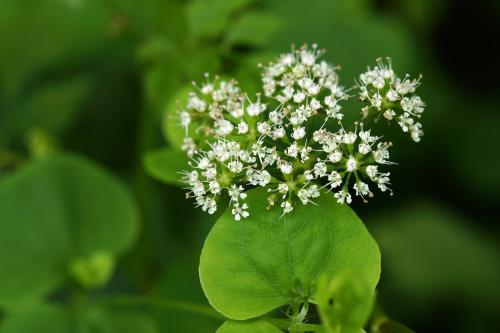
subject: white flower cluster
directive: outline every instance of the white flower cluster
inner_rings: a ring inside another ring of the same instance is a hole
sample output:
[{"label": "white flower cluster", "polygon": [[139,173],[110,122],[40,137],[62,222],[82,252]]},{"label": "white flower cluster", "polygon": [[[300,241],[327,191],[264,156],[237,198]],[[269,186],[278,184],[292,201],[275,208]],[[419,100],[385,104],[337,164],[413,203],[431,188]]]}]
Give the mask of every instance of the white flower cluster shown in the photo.
[{"label": "white flower cluster", "polygon": [[403,80],[397,76],[393,70],[390,59],[384,62],[382,59],[377,59],[377,65],[372,69],[369,67],[367,71],[360,75],[358,84],[360,100],[370,103],[363,108],[363,114],[365,118],[372,117],[379,117],[381,115],[388,120],[396,119],[404,132],[409,132],[412,139],[418,143],[423,135],[422,124],[415,120],[421,117],[425,107],[425,104],[418,95],[414,94],[416,89],[420,84],[421,77],[411,80],[407,74]]},{"label": "white flower cluster", "polygon": [[[227,81],[216,77],[212,82],[207,78],[205,83],[189,95],[186,107],[179,111],[180,121],[186,132],[183,148],[190,158],[190,170],[183,172],[183,179],[188,185],[187,197],[193,197],[202,210],[212,214],[216,211],[223,197],[229,198],[233,217],[238,221],[249,216],[246,189],[264,186],[269,194],[267,201],[269,206],[280,205],[283,214],[290,213],[298,203],[306,204],[313,203],[314,199],[330,191],[339,203],[352,203],[352,196],[358,196],[365,200],[373,195],[371,188],[378,187],[381,192],[390,191],[389,172],[380,171],[384,165],[390,164],[388,149],[392,143],[380,142],[380,137],[372,135],[370,130],[364,128],[368,122],[356,122],[349,130],[341,123],[343,116],[341,102],[349,98],[346,89],[341,86],[335,68],[320,59],[322,52],[314,44],[311,49],[305,46],[280,56],[277,60],[263,67],[263,94],[251,99],[238,88],[236,80]],[[390,65],[379,62],[377,67],[361,76],[360,87],[362,99],[370,101],[371,105],[363,110],[365,116],[374,109],[387,117],[396,103],[405,112],[399,116],[400,125],[412,134],[413,139],[417,142],[421,134],[420,124],[411,117],[418,117],[423,109],[423,104],[417,96],[406,96],[413,93],[419,81],[399,80],[393,72]]]}]

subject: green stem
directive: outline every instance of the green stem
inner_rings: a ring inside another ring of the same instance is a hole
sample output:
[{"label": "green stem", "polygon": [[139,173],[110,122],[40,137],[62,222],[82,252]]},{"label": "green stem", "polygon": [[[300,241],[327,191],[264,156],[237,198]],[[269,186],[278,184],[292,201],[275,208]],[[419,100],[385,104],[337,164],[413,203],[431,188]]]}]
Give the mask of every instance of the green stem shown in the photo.
[{"label": "green stem", "polygon": [[180,310],[182,311],[194,313],[216,319],[223,320],[226,318],[210,307],[205,305],[181,301],[176,301],[155,297],[145,297],[129,295],[119,295],[117,296],[108,297],[100,299],[101,302],[117,306],[132,306],[143,305],[161,308]]}]

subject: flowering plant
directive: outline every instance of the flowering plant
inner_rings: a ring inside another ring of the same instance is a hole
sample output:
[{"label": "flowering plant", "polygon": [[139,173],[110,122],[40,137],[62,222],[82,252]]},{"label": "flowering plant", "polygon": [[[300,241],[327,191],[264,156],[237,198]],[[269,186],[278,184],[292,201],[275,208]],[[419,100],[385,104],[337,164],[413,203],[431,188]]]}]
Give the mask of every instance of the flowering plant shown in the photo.
[{"label": "flowering plant", "polygon": [[[420,118],[426,106],[415,92],[421,79],[400,78],[394,71],[390,60],[377,60],[377,64],[360,75],[355,87],[347,88],[341,85],[336,68],[320,58],[324,51],[313,45],[292,50],[262,68],[262,92],[253,97],[242,92],[236,80],[224,80],[216,76],[212,81],[207,73],[204,84],[193,83],[195,90],[189,94],[187,104],[178,110],[178,119],[185,132],[182,148],[190,158],[189,169],[183,172],[183,180],[188,186],[187,197],[193,197],[202,210],[212,214],[216,212],[221,196],[229,197],[232,215],[237,222],[250,216],[246,190],[261,186],[268,192],[267,207],[280,205],[283,215],[292,212],[297,204],[309,205],[323,193],[332,192],[337,202],[351,204],[353,196],[359,196],[365,201],[372,196],[374,186],[383,192],[390,192],[390,173],[384,168],[393,163],[389,161],[390,142],[383,141],[368,128],[370,122],[382,119],[396,122],[417,143],[423,134]],[[361,118],[348,126],[344,122],[342,103],[356,96],[362,101]]]}]

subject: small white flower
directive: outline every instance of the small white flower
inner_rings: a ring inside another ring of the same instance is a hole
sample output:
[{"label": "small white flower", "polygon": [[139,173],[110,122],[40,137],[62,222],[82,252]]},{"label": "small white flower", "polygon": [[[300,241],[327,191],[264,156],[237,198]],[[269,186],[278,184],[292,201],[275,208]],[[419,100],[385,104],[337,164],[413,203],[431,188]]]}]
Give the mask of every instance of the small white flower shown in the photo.
[{"label": "small white flower", "polygon": [[364,142],[358,145],[358,150],[360,153],[365,155],[371,151],[371,149],[370,145]]},{"label": "small white flower", "polygon": [[389,101],[394,102],[398,100],[399,98],[399,97],[398,93],[394,90],[393,91],[392,89],[387,92],[386,96]]},{"label": "small white flower", "polygon": [[334,150],[333,152],[328,155],[328,159],[333,163],[336,163],[341,161],[342,159],[342,153],[338,150]]},{"label": "small white flower", "polygon": [[358,161],[352,156],[351,156],[347,159],[346,164],[346,169],[348,172],[352,172],[356,170],[358,166]]},{"label": "small white flower", "polygon": [[273,139],[280,139],[284,137],[285,137],[286,133],[284,128],[280,126],[273,131],[272,135]]},{"label": "small white flower", "polygon": [[241,134],[246,134],[248,131],[248,124],[246,122],[242,121],[238,124],[238,133]]},{"label": "small white flower", "polygon": [[388,120],[392,120],[396,114],[392,109],[388,109],[390,110],[386,110],[383,114],[384,118],[386,118]]},{"label": "small white flower", "polygon": [[265,122],[259,122],[257,125],[257,129],[260,134],[267,135],[270,133],[271,127]]},{"label": "small white flower", "polygon": [[206,198],[204,201],[202,208],[202,210],[207,212],[211,215],[215,213],[217,209],[217,205],[214,199],[210,198]]},{"label": "small white flower", "polygon": [[323,177],[325,176],[327,171],[327,167],[325,163],[321,162],[317,162],[314,166],[313,170],[316,177]]},{"label": "small white flower", "polygon": [[295,128],[292,134],[292,138],[296,139],[294,140],[299,140],[303,138],[306,134],[305,128],[303,127],[297,127],[299,128]]},{"label": "small white flower", "polygon": [[216,181],[214,180],[209,183],[209,189],[212,194],[219,194],[221,189],[220,186],[220,184]]},{"label": "small white flower", "polygon": [[228,163],[228,167],[231,172],[236,173],[240,173],[243,169],[243,164],[239,161],[232,161]]},{"label": "small white flower", "polygon": [[336,171],[332,171],[328,176],[328,183],[329,185],[332,189],[337,187],[341,185],[342,183],[342,178],[340,174]]},{"label": "small white flower", "polygon": [[366,168],[366,172],[368,176],[371,180],[375,180],[376,175],[377,177],[378,171],[378,167],[375,165],[368,165]]},{"label": "small white flower", "polygon": [[334,196],[339,204],[343,204],[347,202],[349,205],[352,201],[352,198],[350,194],[345,190],[342,190],[335,193]]},{"label": "small white flower", "polygon": [[291,203],[289,201],[286,201],[282,202],[281,206],[283,209],[283,214],[287,214],[293,211],[293,207]]},{"label": "small white flower", "polygon": [[369,194],[370,193],[368,184],[367,184],[363,182],[359,181],[354,184],[353,189],[354,189],[357,196],[362,196],[362,197]]},{"label": "small white flower", "polygon": [[315,110],[319,110],[321,107],[321,103],[317,100],[314,98],[313,98],[310,103],[310,107]]},{"label": "small white flower", "polygon": [[230,134],[233,131],[234,127],[230,121],[223,119],[219,120],[217,123],[218,130],[217,128],[217,133],[222,136],[226,136]]},{"label": "small white flower", "polygon": [[316,59],[315,54],[312,52],[308,50],[305,49],[300,52],[300,57],[302,65],[311,66],[315,63]]},{"label": "small white flower", "polygon": [[292,164],[284,160],[279,160],[278,162],[278,166],[282,173],[285,174],[289,174],[293,171],[293,167]]},{"label": "small white flower", "polygon": [[303,92],[299,92],[293,95],[293,99],[295,103],[301,103],[305,98],[306,97],[304,93]]},{"label": "small white flower", "polygon": [[241,185],[239,186],[233,184],[229,190],[228,192],[230,197],[231,201],[237,201],[241,199],[245,199],[247,196],[248,195],[244,192],[244,188]]},{"label": "small white flower", "polygon": [[257,103],[252,103],[248,106],[246,110],[248,115],[253,116],[257,116],[261,113],[266,110],[266,105],[259,102],[255,102]]},{"label": "small white flower", "polygon": [[248,218],[249,216],[249,212],[246,210],[248,209],[248,205],[245,203],[241,205],[239,203],[235,203],[232,210],[232,214],[237,222],[241,220],[241,218]]}]

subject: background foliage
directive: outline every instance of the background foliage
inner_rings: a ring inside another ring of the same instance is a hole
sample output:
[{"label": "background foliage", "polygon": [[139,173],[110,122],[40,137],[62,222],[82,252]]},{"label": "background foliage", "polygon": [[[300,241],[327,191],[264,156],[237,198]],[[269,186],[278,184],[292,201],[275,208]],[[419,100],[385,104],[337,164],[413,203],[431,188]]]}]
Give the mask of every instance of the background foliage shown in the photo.
[{"label": "background foliage", "polygon": [[[166,140],[176,130],[166,116],[191,80],[201,80],[205,71],[236,77],[244,88],[252,92],[260,75],[255,64],[287,50],[291,43],[316,42],[327,50],[326,59],[341,66],[345,85],[378,56],[391,56],[398,71],[425,75],[421,94],[429,107],[423,120],[426,133],[421,145],[395,145],[392,158],[400,164],[393,172],[395,197],[378,196],[368,205],[357,203],[353,206],[381,246],[383,274],[378,293],[382,310],[420,332],[491,332],[500,325],[500,255],[496,205],[500,197],[500,161],[494,136],[500,122],[498,84],[500,61],[490,47],[500,39],[500,7],[496,1],[366,0],[305,1],[221,0],[1,0],[0,11],[0,332],[214,332],[222,323],[221,319],[180,310],[187,302],[206,303],[198,278],[198,262],[202,244],[215,220],[193,209],[180,189],[162,184],[146,174],[149,169],[157,179],[169,182],[174,175],[153,172],[161,165],[181,162],[174,151],[170,157],[162,153]],[[242,323],[226,322],[220,331],[229,330]],[[396,129],[391,135],[404,139]]]}]

